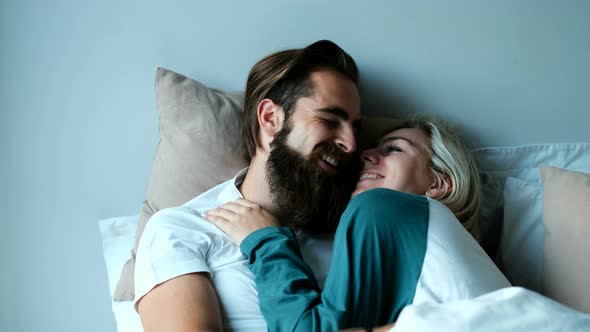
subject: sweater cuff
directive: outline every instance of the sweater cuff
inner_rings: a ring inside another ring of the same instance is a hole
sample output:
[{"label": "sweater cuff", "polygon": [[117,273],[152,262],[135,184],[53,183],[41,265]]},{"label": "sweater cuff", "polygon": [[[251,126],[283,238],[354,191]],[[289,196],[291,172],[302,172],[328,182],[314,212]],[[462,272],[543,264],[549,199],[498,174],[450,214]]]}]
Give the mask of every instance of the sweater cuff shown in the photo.
[{"label": "sweater cuff", "polygon": [[294,237],[294,234],[290,228],[286,227],[273,226],[269,226],[255,231],[242,240],[240,248],[243,253],[248,259],[254,251],[262,244],[263,244],[264,240],[281,234],[287,237]]}]

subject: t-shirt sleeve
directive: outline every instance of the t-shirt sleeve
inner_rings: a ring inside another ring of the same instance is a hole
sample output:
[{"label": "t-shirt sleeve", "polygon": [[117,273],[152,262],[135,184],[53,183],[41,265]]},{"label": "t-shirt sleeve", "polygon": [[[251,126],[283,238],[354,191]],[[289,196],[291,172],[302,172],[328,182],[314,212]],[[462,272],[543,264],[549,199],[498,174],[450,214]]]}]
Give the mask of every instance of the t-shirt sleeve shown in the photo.
[{"label": "t-shirt sleeve", "polygon": [[186,208],[171,208],[162,210],[152,216],[146,226],[139,243],[137,251],[134,276],[135,280],[135,303],[157,285],[171,279],[185,274],[199,272],[212,273],[207,263],[207,255],[214,246],[215,234],[211,224],[192,211]]},{"label": "t-shirt sleeve", "polygon": [[252,234],[243,241],[241,249],[248,258],[251,269],[255,276],[262,311],[270,330],[290,331],[333,330],[351,327],[370,327],[394,321],[403,307],[412,301],[424,259],[428,222],[428,203],[426,198],[387,190],[373,190],[356,196],[350,203],[342,217],[335,236],[333,259],[323,293],[319,288],[309,267],[303,262],[295,236],[290,230],[278,227],[262,229]]}]

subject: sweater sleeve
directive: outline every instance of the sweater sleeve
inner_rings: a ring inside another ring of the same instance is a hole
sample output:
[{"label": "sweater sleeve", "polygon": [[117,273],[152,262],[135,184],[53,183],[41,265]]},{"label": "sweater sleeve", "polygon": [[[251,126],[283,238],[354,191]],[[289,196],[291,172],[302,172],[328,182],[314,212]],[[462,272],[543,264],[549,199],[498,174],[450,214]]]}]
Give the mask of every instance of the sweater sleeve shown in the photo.
[{"label": "sweater sleeve", "polygon": [[285,227],[267,227],[253,233],[244,239],[241,245],[241,250],[248,258],[249,266],[255,277],[261,310],[267,322],[269,331],[304,331],[337,330],[334,315],[330,312],[322,316],[322,320],[313,320],[315,312],[322,309],[320,288],[311,269],[303,260],[298,242],[293,231]]},{"label": "sweater sleeve", "polygon": [[324,289],[320,290],[311,270],[303,260],[295,235],[288,228],[270,227],[254,232],[242,242],[241,251],[248,257],[250,269],[254,272],[262,312],[267,322],[270,331],[331,331],[352,327],[373,327],[393,322],[403,307],[412,302],[425,254],[428,219],[428,201],[424,197],[405,194],[385,189],[369,190],[354,197],[341,218],[334,240],[334,254]]}]

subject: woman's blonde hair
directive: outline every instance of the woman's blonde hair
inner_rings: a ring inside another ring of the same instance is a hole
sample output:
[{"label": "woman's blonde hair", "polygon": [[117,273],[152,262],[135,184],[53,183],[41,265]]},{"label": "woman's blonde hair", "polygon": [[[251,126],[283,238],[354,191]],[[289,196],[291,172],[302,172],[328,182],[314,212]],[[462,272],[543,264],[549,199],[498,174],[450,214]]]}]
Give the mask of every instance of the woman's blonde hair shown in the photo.
[{"label": "woman's blonde hair", "polygon": [[468,149],[462,142],[453,128],[443,120],[429,116],[416,116],[395,127],[390,131],[406,128],[423,130],[429,137],[430,169],[438,181],[442,181],[444,176],[448,176],[452,183],[451,189],[437,199],[451,210],[469,233],[477,240],[479,240],[479,232],[480,184],[480,180],[476,161]]}]

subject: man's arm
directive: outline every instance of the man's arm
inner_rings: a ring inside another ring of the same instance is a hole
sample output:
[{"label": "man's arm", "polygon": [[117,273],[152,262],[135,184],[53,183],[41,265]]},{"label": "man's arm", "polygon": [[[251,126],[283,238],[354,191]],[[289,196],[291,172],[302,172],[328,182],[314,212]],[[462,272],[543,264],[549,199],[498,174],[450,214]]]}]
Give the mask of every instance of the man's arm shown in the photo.
[{"label": "man's arm", "polygon": [[206,273],[191,273],[171,279],[156,286],[138,301],[137,307],[142,323],[145,332],[170,331],[186,332],[191,331],[222,331],[222,320],[217,295]]}]

